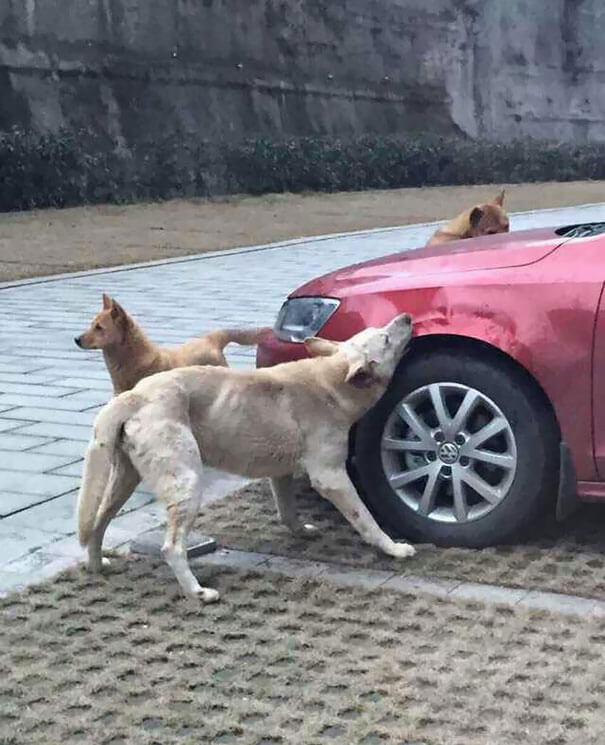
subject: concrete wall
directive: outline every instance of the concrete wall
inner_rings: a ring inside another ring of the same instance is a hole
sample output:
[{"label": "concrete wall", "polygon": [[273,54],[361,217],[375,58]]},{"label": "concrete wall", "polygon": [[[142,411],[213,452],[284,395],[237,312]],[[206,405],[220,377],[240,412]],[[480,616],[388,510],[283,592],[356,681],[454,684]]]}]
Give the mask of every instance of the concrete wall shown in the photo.
[{"label": "concrete wall", "polygon": [[211,138],[239,138],[243,135],[428,131],[507,138],[523,134],[561,138],[605,140],[605,3],[601,0],[0,0],[0,130],[17,124],[43,131],[66,126],[87,126],[109,134],[126,145],[135,140],[152,139],[169,132],[201,134]]}]

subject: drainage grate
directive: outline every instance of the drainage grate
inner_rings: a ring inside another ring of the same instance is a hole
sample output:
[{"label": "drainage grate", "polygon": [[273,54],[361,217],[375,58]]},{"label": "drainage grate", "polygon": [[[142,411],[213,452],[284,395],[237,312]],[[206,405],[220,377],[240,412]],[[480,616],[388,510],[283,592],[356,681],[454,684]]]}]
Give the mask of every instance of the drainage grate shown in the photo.
[{"label": "drainage grate", "polygon": [[558,235],[570,238],[578,238],[591,237],[605,232],[605,222],[596,222],[590,223],[573,225],[560,228],[555,231]]}]

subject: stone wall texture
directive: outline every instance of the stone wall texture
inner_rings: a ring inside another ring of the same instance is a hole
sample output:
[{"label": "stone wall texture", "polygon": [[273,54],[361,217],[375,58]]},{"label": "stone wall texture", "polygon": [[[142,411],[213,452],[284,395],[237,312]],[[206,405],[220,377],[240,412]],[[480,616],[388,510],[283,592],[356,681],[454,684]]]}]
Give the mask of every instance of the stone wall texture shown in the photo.
[{"label": "stone wall texture", "polygon": [[109,135],[126,146],[170,134],[236,139],[254,135],[394,133],[425,131],[505,139],[522,135],[582,140],[605,140],[605,2],[601,0],[0,0],[0,131],[16,125],[40,131],[54,131],[61,127],[87,127]]}]

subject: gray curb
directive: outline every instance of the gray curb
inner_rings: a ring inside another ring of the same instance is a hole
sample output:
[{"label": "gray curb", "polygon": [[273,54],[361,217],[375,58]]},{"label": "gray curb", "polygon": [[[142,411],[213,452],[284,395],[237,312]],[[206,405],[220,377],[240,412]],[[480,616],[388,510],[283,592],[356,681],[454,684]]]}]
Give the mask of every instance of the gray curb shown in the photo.
[{"label": "gray curb", "polygon": [[267,571],[293,577],[325,579],[340,585],[370,589],[386,589],[402,593],[420,593],[436,597],[503,605],[530,610],[548,611],[565,615],[580,615],[605,616],[605,601],[550,592],[509,588],[492,585],[422,577],[369,569],[359,570],[348,566],[322,562],[294,559],[266,554],[227,549],[220,549],[215,553],[203,556],[191,561],[192,566],[210,566]]}]

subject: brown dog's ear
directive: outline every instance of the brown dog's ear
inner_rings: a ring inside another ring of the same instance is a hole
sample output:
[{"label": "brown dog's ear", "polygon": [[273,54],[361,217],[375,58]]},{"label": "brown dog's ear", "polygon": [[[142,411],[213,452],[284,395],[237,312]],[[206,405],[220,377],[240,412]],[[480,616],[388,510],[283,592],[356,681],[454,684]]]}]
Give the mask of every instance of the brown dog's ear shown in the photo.
[{"label": "brown dog's ear", "polygon": [[112,302],[113,302],[111,297],[104,293],[102,295],[103,305],[103,309],[110,309],[112,306]]},{"label": "brown dog's ear", "polygon": [[323,356],[330,356],[338,350],[338,344],[335,342],[317,337],[307,337],[304,341],[304,345],[307,351],[312,357]]},{"label": "brown dog's ear", "polygon": [[111,312],[111,317],[115,320],[127,320],[127,315],[125,311],[120,304],[116,301],[112,299]]},{"label": "brown dog's ear", "polygon": [[367,388],[378,382],[374,374],[376,363],[373,361],[366,362],[365,360],[360,360],[350,364],[348,373],[345,379],[346,382],[358,388]]},{"label": "brown dog's ear", "polygon": [[498,206],[502,207],[504,202],[505,193],[505,189],[502,189],[500,193],[493,198],[492,203]]},{"label": "brown dog's ear", "polygon": [[483,211],[478,207],[474,207],[470,213],[469,220],[470,224],[473,228],[477,227],[483,215]]}]

